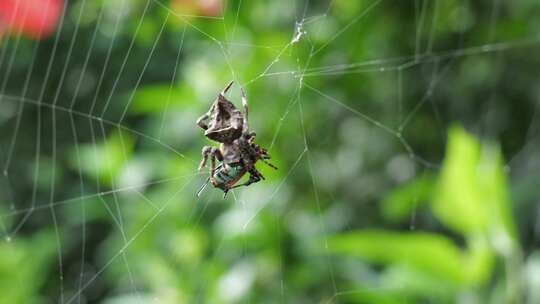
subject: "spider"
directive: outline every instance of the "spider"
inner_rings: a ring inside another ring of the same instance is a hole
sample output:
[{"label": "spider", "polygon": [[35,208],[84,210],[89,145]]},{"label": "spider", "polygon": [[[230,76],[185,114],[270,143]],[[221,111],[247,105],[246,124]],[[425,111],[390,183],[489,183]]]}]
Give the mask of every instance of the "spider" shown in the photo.
[{"label": "spider", "polygon": [[[199,168],[199,170],[206,166],[209,156],[211,161],[210,171],[210,175],[203,187],[197,192],[199,196],[209,180],[213,187],[221,189],[224,193],[224,198],[229,190],[235,188],[243,186],[247,186],[265,179],[263,175],[255,168],[255,163],[260,160],[276,170],[278,168],[267,161],[271,158],[265,149],[254,143],[256,133],[249,131],[247,98],[242,87],[241,91],[243,110],[243,114],[225,97],[225,93],[229,90],[234,82],[230,82],[218,96],[214,102],[209,112],[206,113],[197,120],[197,125],[205,130],[205,136],[210,139],[220,143],[219,148],[208,146],[203,147],[202,152],[202,159]],[[249,173],[249,178],[245,183],[237,184],[238,182],[246,173]],[[220,162],[216,168],[216,159]]]}]

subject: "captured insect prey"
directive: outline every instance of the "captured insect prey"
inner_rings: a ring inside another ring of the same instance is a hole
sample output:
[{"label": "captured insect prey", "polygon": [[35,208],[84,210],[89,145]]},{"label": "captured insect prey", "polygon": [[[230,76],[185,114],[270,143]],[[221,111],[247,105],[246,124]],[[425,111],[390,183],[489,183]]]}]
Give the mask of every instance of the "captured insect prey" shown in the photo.
[{"label": "captured insect prey", "polygon": [[[243,112],[239,111],[232,102],[227,99],[225,95],[233,84],[232,80],[219,94],[208,112],[201,116],[197,121],[197,125],[205,130],[204,135],[209,139],[219,143],[219,147],[204,146],[202,150],[202,159],[198,170],[205,167],[210,156],[210,175],[206,182],[197,193],[198,197],[209,181],[213,187],[221,189],[224,193],[224,198],[230,189],[250,185],[266,178],[255,168],[256,162],[260,160],[271,167],[277,169],[274,165],[269,163],[270,156],[265,149],[254,143],[256,133],[249,130],[247,98],[242,87],[241,89]],[[242,184],[236,184],[247,172],[250,178]],[[215,164],[217,159],[219,163]]]}]

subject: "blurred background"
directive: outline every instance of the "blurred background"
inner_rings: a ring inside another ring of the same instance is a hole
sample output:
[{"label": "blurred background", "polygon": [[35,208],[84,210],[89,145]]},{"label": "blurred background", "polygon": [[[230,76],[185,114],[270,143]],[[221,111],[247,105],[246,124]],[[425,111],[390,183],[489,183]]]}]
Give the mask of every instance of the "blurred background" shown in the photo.
[{"label": "blurred background", "polygon": [[[539,1],[461,0],[316,0],[278,1],[212,0],[0,0],[0,303],[464,303],[540,303],[540,192],[540,127],[538,73],[540,66],[540,5]],[[257,143],[268,149],[278,170],[257,164],[267,180],[234,191],[224,199],[221,192],[209,186],[198,198],[195,194],[209,174],[197,171],[201,148],[209,143],[195,123],[230,79],[237,82],[227,97],[240,105],[239,85],[245,87],[250,107],[250,127],[257,132]]]}]

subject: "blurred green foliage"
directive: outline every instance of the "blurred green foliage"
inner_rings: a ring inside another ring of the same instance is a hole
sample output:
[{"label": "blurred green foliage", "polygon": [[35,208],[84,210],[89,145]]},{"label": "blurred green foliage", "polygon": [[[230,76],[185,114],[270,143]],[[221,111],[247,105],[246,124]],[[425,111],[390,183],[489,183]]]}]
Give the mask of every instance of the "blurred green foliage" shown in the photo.
[{"label": "blurred green foliage", "polygon": [[[494,258],[498,255],[511,271],[520,271],[508,260],[512,259],[521,260],[521,253],[514,234],[515,229],[509,207],[506,179],[499,150],[490,146],[484,147],[460,128],[455,127],[450,130],[449,141],[441,172],[431,191],[426,191],[427,183],[423,180],[415,181],[392,193],[384,206],[388,211],[393,209],[388,206],[393,203],[399,206],[410,200],[410,193],[430,193],[419,197],[433,203],[432,208],[435,217],[450,229],[460,234],[466,246],[463,250],[450,238],[437,234],[421,232],[398,232],[363,230],[329,238],[329,250],[341,254],[356,256],[371,262],[387,265],[391,268],[403,268],[407,270],[400,278],[400,291],[395,300],[403,299],[404,294],[410,295],[412,300],[426,294],[427,287],[418,291],[416,277],[423,277],[432,284],[436,282],[439,287],[436,294],[444,289],[447,300],[442,300],[440,293],[438,297],[441,301],[450,303],[456,301],[455,296],[459,289],[471,289],[485,286],[493,271]],[[517,301],[512,293],[507,299]],[[415,208],[409,208],[409,212],[415,212]]]},{"label": "blurred green foliage", "polygon": [[[68,1],[63,23],[49,39],[40,41],[4,37],[0,50],[0,164],[0,233],[0,303],[378,303],[540,303],[540,275],[538,212],[539,163],[536,156],[540,153],[537,76],[540,65],[538,32],[540,7],[535,1],[385,1],[220,1],[156,0]],[[268,149],[279,171],[257,164],[267,180],[222,197],[222,193],[209,187],[199,199],[195,194],[209,173],[196,171],[202,146],[210,144],[194,123],[230,79],[237,83],[228,97],[239,105],[239,85],[245,86],[250,107],[250,128],[257,132],[257,143]],[[201,5],[223,3],[223,10]]]},{"label": "blurred green foliage", "polygon": [[40,303],[44,301],[40,296],[40,291],[43,285],[47,280],[47,274],[53,270],[50,268],[55,259],[56,249],[56,243],[50,241],[54,239],[51,232],[42,231],[27,239],[8,240],[0,245],[0,293],[2,296],[2,303]]}]

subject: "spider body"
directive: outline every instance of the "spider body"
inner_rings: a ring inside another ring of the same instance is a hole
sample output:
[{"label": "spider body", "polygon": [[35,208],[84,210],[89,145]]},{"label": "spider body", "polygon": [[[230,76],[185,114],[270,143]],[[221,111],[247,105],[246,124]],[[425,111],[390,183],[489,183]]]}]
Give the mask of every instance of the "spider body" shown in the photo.
[{"label": "spider body", "polygon": [[[211,162],[209,181],[210,181],[213,187],[221,189],[226,194],[230,189],[242,186],[246,186],[264,179],[263,175],[255,168],[256,162],[260,160],[273,168],[278,169],[274,166],[266,161],[271,159],[266,150],[254,143],[256,134],[253,132],[249,132],[248,123],[248,111],[247,100],[242,89],[242,101],[244,112],[242,113],[229,101],[225,98],[224,94],[231,87],[232,81],[219,95],[209,111],[197,120],[197,124],[205,130],[205,136],[210,139],[220,143],[219,148],[209,146],[205,146],[202,150],[202,160],[199,167],[200,169],[205,166],[209,157]],[[236,185],[245,174],[249,174],[249,179],[245,183]],[[220,162],[216,167],[216,159]]]},{"label": "spider body", "polygon": [[234,82],[230,82],[218,96],[212,105],[209,111],[202,116],[197,121],[197,125],[205,130],[205,136],[211,140],[222,143],[229,142],[241,136],[243,127],[243,115],[235,106],[235,105],[226,98],[225,95]]}]

